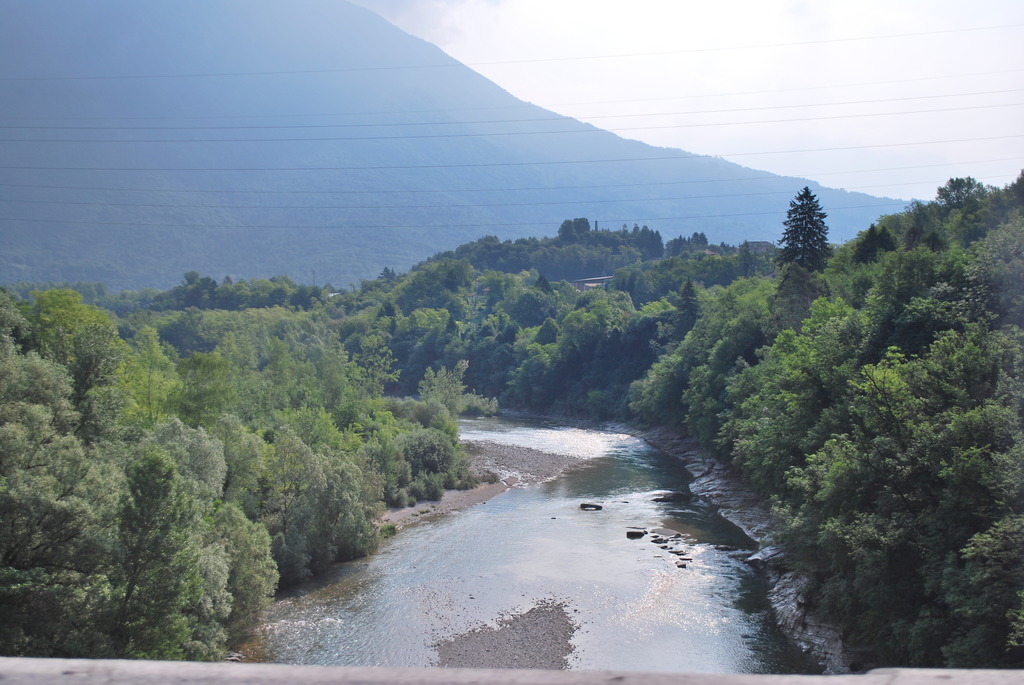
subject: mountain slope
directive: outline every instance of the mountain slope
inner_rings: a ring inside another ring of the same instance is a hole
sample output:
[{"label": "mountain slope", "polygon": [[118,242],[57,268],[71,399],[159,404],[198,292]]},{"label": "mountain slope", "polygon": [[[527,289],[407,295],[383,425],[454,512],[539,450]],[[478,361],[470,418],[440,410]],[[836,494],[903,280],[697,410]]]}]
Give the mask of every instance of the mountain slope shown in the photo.
[{"label": "mountain slope", "polygon": [[433,253],[491,233],[503,238],[554,234],[563,218],[586,217],[606,228],[645,223],[667,238],[702,230],[713,241],[776,240],[790,197],[809,184],[830,216],[833,239],[842,240],[899,205],[866,195],[823,189],[804,180],[779,177],[716,159],[630,141],[520,101],[433,46],[403,32],[361,7],[329,0],[298,0],[288,3],[220,1],[45,0],[34,4],[3,0],[0,43],[0,280],[100,280],[115,288],[173,285],[191,268],[216,277],[264,277],[285,272],[300,281],[330,282],[338,286],[376,275],[385,265],[402,270]]}]

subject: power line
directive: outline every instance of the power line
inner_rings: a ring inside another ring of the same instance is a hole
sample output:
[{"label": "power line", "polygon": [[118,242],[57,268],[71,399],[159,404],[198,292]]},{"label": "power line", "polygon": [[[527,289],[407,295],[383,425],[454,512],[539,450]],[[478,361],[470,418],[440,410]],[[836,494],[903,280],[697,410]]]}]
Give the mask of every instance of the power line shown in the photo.
[{"label": "power line", "polygon": [[843,115],[767,120],[673,124],[666,125],[599,128],[573,121],[572,123],[583,126],[566,129],[535,131],[512,131],[394,135],[297,137],[275,138],[164,138],[81,139],[61,138],[39,139],[8,138],[0,139],[0,143],[99,143],[103,144],[216,143],[319,142],[336,142],[386,140],[415,140],[552,135],[594,133],[613,133],[652,130],[788,123],[923,114],[1023,106],[1020,102],[896,112],[866,113]]},{"label": "power line", "polygon": [[[529,201],[485,203],[418,205],[253,205],[161,203],[104,202],[90,201],[7,199],[7,203],[55,206],[67,206],[190,209],[325,210],[374,210],[378,209],[401,210],[487,208],[506,207],[581,205],[627,203],[646,203],[754,197],[773,195],[792,195],[792,189],[747,193],[728,193],[712,195],[693,195],[666,197],[623,198],[539,201]],[[878,184],[849,187],[845,190],[855,190],[876,187],[890,187],[894,185],[921,185],[927,183],[939,185],[944,181],[929,180],[897,184]],[[614,187],[667,185],[663,184],[619,184],[615,186],[579,186],[580,190]],[[502,192],[511,192],[524,189],[508,189]],[[313,191],[300,191],[308,194]],[[799,183],[804,181],[793,179]]]},{"label": "power line", "polygon": [[754,95],[767,95],[796,92],[816,91],[826,88],[831,90],[886,85],[898,85],[925,81],[946,80],[960,78],[974,78],[1023,72],[1024,68],[992,71],[942,75],[904,79],[838,84],[817,85],[725,93],[693,94],[654,98],[564,103],[551,103],[539,106],[547,108],[616,104],[633,104],[641,102],[654,102],[727,97],[742,97]]},{"label": "power line", "polygon": [[425,205],[391,205],[383,207],[376,205],[252,205],[149,203],[127,203],[107,202],[11,199],[6,202],[22,204],[106,207],[165,208],[184,209],[281,209],[304,210],[310,209],[353,210],[386,209],[390,210],[425,209],[450,209],[563,205],[656,202],[753,197],[769,195],[792,195],[792,189],[749,193],[730,193],[714,195],[699,195],[667,197],[543,201]]},{"label": "power line", "polygon": [[[545,191],[590,189],[591,190],[634,187],[648,187],[705,183],[726,183],[782,179],[778,174],[764,174],[756,176],[702,179],[685,179],[670,181],[653,181],[638,183],[592,184],[580,185],[470,188],[397,189],[393,188],[361,190],[285,190],[263,189],[223,189],[136,188],[96,186],[8,183],[0,182],[0,187],[32,189],[162,193],[195,194],[250,194],[273,195],[342,195],[434,193],[452,194],[460,193]],[[973,165],[1010,161],[1020,161],[1019,157],[1009,157],[908,166],[867,169],[837,170],[815,173],[814,176],[846,175]],[[916,185],[919,183],[903,183],[882,185]],[[878,186],[855,186],[861,188]]]},{"label": "power line", "polygon": [[827,148],[813,148],[798,150],[766,151],[752,152],[725,153],[716,156],[725,157],[734,157],[764,155],[822,152],[849,151],[849,150],[915,146],[922,145],[935,145],[952,143],[975,142],[1024,138],[1024,133],[1015,135],[986,137],[963,139],[952,139],[948,140],[913,142],[880,144],[857,146],[842,146]]},{"label": "power line", "polygon": [[[684,196],[596,199],[591,198],[575,200],[571,199],[542,201],[488,202],[456,204],[452,203],[429,205],[259,205],[160,203],[104,202],[88,201],[58,200],[7,199],[0,201],[8,203],[51,206],[72,206],[168,209],[233,209],[256,210],[368,210],[452,209],[550,206],[631,203],[648,203],[755,197],[774,195],[791,196],[793,189],[748,193],[729,193],[713,195],[688,195]],[[911,186],[928,184],[941,185],[946,179],[911,182],[849,186],[842,190],[855,191],[878,187]],[[805,181],[794,179],[798,185]]]},{"label": "power line", "polygon": [[[557,116],[505,119],[428,121],[316,124],[239,125],[199,126],[75,126],[31,125],[0,125],[0,129],[19,130],[92,131],[176,131],[295,130],[347,128],[389,128],[407,126],[439,126],[545,122],[635,118],[670,116],[688,116],[712,114],[738,113],[888,103],[1003,94],[1023,92],[1024,88],[875,99],[803,104],[702,110],[594,115],[584,115],[579,117]],[[821,117],[783,121],[800,121],[858,116],[875,116],[879,114],[843,115],[839,117]],[[1022,103],[998,103],[990,105],[973,106],[969,108],[1008,106],[1018,106]],[[918,114],[922,111],[896,112],[890,114]],[[770,123],[774,120],[764,121],[739,123]],[[955,111],[955,109],[938,109],[929,111]],[[606,129],[611,130],[633,130],[629,129]]]},{"label": "power line", "polygon": [[[116,226],[139,228],[168,228],[233,229],[247,230],[262,229],[437,229],[460,228],[499,228],[533,226],[549,226],[548,222],[527,222],[471,224],[461,224],[443,223],[435,225],[411,224],[396,224],[392,225],[378,224],[367,225],[323,224],[310,225],[290,224],[230,225],[120,222],[108,222],[77,220],[63,221],[40,219],[20,219],[0,216],[0,221],[30,223],[43,223],[67,225]],[[781,207],[779,211],[767,212],[753,212],[645,218],[622,218],[600,219],[600,221],[622,222],[639,221],[647,222],[726,218],[749,216],[778,216],[785,212]],[[901,201],[868,205],[833,207],[828,211],[833,212],[855,209],[904,207],[909,203]]]},{"label": "power line", "polygon": [[592,60],[618,59],[750,50],[881,40],[887,40],[971,32],[1012,29],[1021,28],[1024,24],[1009,24],[993,26],[971,27],[922,32],[787,42],[737,46],[727,46],[654,52],[614,54],[481,62],[463,64],[453,59],[451,62],[419,65],[384,65],[321,69],[250,71],[196,73],[185,73],[57,76],[12,76],[0,77],[0,82],[95,81],[239,77],[325,74],[471,67],[587,61]]},{"label": "power line", "polygon": [[402,170],[513,167],[608,163],[670,161],[681,160],[710,160],[728,157],[755,156],[777,154],[793,154],[932,145],[1017,139],[1024,138],[1024,133],[1015,135],[879,144],[766,151],[726,153],[713,156],[693,154],[670,155],[655,157],[643,157],[567,160],[551,160],[512,162],[480,162],[453,164],[420,164],[353,166],[260,167],[120,167],[0,165],[0,170],[37,171],[73,171],[158,172],[269,172],[356,171]]},{"label": "power line", "polygon": [[[399,114],[412,114],[493,111],[506,110],[617,104],[634,104],[644,102],[661,102],[708,98],[735,97],[821,90],[826,87],[830,90],[882,85],[895,85],[925,81],[944,80],[960,78],[973,78],[1022,72],[1024,69],[1003,70],[954,74],[906,79],[840,84],[833,84],[723,93],[695,94],[655,98],[559,103],[538,105],[520,101],[518,104],[487,107],[434,108],[430,109],[370,110],[324,113],[290,113],[215,115],[154,116],[53,117],[0,116],[0,120],[65,121],[117,121],[154,120],[166,121],[187,120],[238,119],[320,118],[358,116],[381,116]],[[551,120],[565,117],[560,115]],[[996,93],[1011,91],[992,91]],[[960,95],[951,93],[950,97]],[[943,96],[924,96],[929,97],[947,97]],[[598,117],[583,117],[589,119]]]}]

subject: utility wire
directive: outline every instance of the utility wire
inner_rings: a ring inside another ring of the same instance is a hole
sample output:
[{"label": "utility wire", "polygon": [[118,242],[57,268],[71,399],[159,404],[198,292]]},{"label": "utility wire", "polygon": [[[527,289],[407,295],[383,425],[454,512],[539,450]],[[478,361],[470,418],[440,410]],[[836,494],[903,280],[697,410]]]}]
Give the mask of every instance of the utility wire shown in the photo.
[{"label": "utility wire", "polygon": [[[330,124],[233,125],[203,126],[78,126],[28,125],[0,125],[0,129],[14,130],[95,131],[189,131],[252,130],[295,130],[349,128],[383,128],[409,126],[439,126],[545,122],[562,121],[580,121],[671,116],[693,116],[709,114],[746,113],[752,112],[901,102],[1015,93],[1023,92],[1024,88],[1012,89],[863,100],[754,107],[661,112],[614,114],[570,117],[559,115],[554,116],[510,119],[455,120],[419,122],[415,121]],[[955,111],[959,108],[906,112],[874,113],[800,119],[756,121],[737,123],[772,123],[776,121],[799,121],[893,114],[916,114],[934,111]],[[1022,103],[995,103],[968,107],[973,108],[1009,106],[1018,106]],[[736,122],[708,125],[725,125]],[[634,130],[630,129],[604,129],[609,130]]]},{"label": "utility wire", "polygon": [[615,133],[648,130],[657,130],[805,122],[907,115],[912,115],[1024,106],[1021,102],[897,112],[866,113],[843,115],[767,120],[692,123],[647,126],[598,128],[581,122],[573,121],[575,128],[535,131],[510,131],[455,133],[432,133],[400,135],[294,137],[232,138],[126,138],[116,139],[102,138],[90,139],[50,138],[46,139],[0,138],[0,143],[100,143],[104,144],[215,143],[314,142],[338,142],[384,140],[416,140],[553,135],[593,133]]},{"label": "utility wire", "polygon": [[[0,221],[73,225],[108,226],[119,226],[139,228],[159,228],[240,229],[244,230],[263,229],[430,229],[468,228],[496,228],[532,226],[550,226],[547,222],[492,223],[480,224],[459,224],[443,223],[436,225],[413,224],[409,225],[397,224],[393,225],[371,224],[347,225],[343,222],[331,224],[303,225],[296,224],[226,225],[162,223],[115,222],[88,221],[84,220],[58,221],[43,219],[22,219],[6,217],[0,217]],[[777,216],[784,213],[784,209],[771,212],[754,212],[680,216],[674,217],[598,219],[601,221],[620,222],[641,221],[645,222],[725,218],[748,216]],[[834,212],[853,209],[906,207],[907,202],[894,202],[855,206],[831,207],[829,212]]]},{"label": "utility wire", "polygon": [[[107,202],[63,200],[6,199],[1,202],[17,204],[56,206],[76,206],[134,208],[279,210],[394,210],[451,209],[541,206],[551,206],[630,203],[645,203],[706,200],[712,199],[757,197],[776,195],[791,196],[793,189],[780,190],[749,193],[730,193],[711,195],[688,195],[684,196],[598,199],[567,199],[543,201],[456,203],[424,205],[265,205],[158,203]],[[899,183],[879,184],[846,187],[842,190],[853,191],[879,187],[910,186],[929,184],[940,186],[946,179]],[[797,184],[804,183],[801,179],[794,179]]]},{"label": "utility wire", "polygon": [[1024,138],[1024,133],[1015,135],[939,140],[818,148],[725,153],[713,156],[693,154],[686,154],[646,157],[508,162],[482,162],[451,164],[417,164],[395,165],[275,167],[120,167],[0,165],[0,170],[39,171],[82,171],[153,172],[216,172],[353,171],[402,170],[513,167],[608,163],[670,161],[679,160],[712,160],[727,157],[754,156],[827,152],[972,142],[1007,140]]},{"label": "utility wire", "polygon": [[748,193],[729,193],[725,194],[643,198],[600,199],[485,203],[420,205],[235,205],[216,204],[132,203],[76,201],[12,199],[6,201],[12,203],[38,205],[59,205],[105,207],[164,208],[187,209],[279,209],[302,210],[324,209],[331,210],[359,210],[382,209],[395,210],[420,209],[448,209],[568,205],[581,204],[644,203],[689,200],[754,197],[770,195],[792,196],[793,189]]},{"label": "utility wire", "polygon": [[[398,189],[393,188],[353,190],[285,190],[263,189],[223,189],[137,188],[72,185],[50,185],[0,182],[0,187],[33,189],[117,192],[173,193],[184,194],[250,194],[273,195],[343,195],[432,193],[453,194],[461,193],[589,190],[636,187],[650,187],[704,183],[728,183],[784,179],[775,173],[763,175],[704,179],[685,179],[670,181],[656,181],[637,183],[593,184],[581,185],[469,188],[438,188],[418,189],[414,188]],[[924,169],[953,166],[965,166],[1010,161],[1020,162],[1020,157],[1009,157],[934,164],[883,168],[827,171],[813,174],[817,176],[843,175]],[[903,183],[882,185],[918,185],[918,183]],[[877,187],[873,186],[856,186],[856,188]]]},{"label": "utility wire", "polygon": [[974,78],[1023,72],[1024,68],[994,71],[954,74],[906,79],[842,84],[833,84],[725,93],[691,94],[656,98],[556,103],[541,105],[521,101],[517,104],[488,107],[384,110],[369,110],[327,113],[298,113],[210,115],[156,116],[52,117],[0,116],[0,121],[20,120],[43,121],[117,121],[154,120],[164,121],[187,120],[311,118],[362,116],[384,116],[398,114],[410,114],[470,112],[566,107],[618,104],[635,104],[645,102],[662,102],[710,98],[735,97],[821,90],[826,87],[831,90],[883,85],[897,85],[916,82],[962,78]]},{"label": "utility wire", "polygon": [[1022,28],[1024,24],[1009,24],[993,26],[972,27],[922,32],[814,40],[759,44],[742,46],[727,46],[655,52],[631,53],[479,62],[464,64],[453,59],[449,62],[423,65],[385,65],[321,69],[249,71],[196,73],[141,74],[56,76],[12,76],[0,77],[0,82],[94,81],[178,79],[187,78],[236,77],[323,74],[454,68],[524,64],[535,64],[646,57],[736,51],[756,50],[785,47],[845,43],[878,40],[887,40],[971,32],[1013,29]]},{"label": "utility wire", "polygon": [[[514,192],[560,190],[573,190],[680,185],[695,183],[734,183],[764,180],[777,180],[782,177],[776,174],[766,174],[758,176],[739,176],[731,178],[689,178],[671,181],[652,181],[641,183],[597,183],[582,185],[539,185],[512,187],[456,188],[391,188],[348,190],[288,190],[233,188],[217,188],[203,189],[197,188],[117,187],[93,185],[47,185],[39,183],[0,183],[0,187],[30,188],[56,190],[86,190],[116,192],[176,192],[180,194],[234,195],[314,195],[321,196],[344,195],[388,195],[433,192],[437,194],[459,194],[463,192]],[[1018,157],[1004,157],[995,159],[872,169],[857,169],[838,171],[824,171],[814,176],[832,176],[840,174],[870,174],[891,171],[906,171],[953,166],[963,166],[1001,162],[1020,161]],[[889,183],[884,185],[917,185],[920,183]],[[879,187],[876,185],[859,185],[854,188]]]}]

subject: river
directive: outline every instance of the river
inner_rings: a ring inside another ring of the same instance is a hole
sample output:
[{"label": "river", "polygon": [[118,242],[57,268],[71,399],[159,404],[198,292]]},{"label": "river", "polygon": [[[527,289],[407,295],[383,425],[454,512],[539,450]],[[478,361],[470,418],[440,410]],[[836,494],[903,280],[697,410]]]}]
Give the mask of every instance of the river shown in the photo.
[{"label": "river", "polygon": [[[504,419],[479,419],[460,422],[463,439],[517,445],[580,458],[579,466],[548,482],[510,489],[487,502],[404,528],[369,558],[343,564],[318,582],[287,593],[272,604],[256,642],[248,646],[263,660],[283,663],[409,667],[437,665],[437,643],[549,601],[562,604],[576,625],[568,668],[674,672],[815,673],[815,666],[786,641],[773,622],[761,578],[742,561],[755,544],[738,529],[699,501],[668,503],[651,501],[659,491],[685,491],[691,477],[679,461],[626,434]],[[677,557],[645,538],[633,541],[625,536],[630,527],[665,527],[681,532],[686,568],[676,568]],[[601,511],[580,510],[582,501],[602,504]]]}]

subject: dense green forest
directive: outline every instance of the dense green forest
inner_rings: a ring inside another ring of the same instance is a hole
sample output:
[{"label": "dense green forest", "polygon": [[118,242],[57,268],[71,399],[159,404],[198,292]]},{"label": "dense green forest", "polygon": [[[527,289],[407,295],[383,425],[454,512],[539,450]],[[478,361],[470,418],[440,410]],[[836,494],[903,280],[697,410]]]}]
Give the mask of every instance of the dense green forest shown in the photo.
[{"label": "dense green forest", "polygon": [[387,504],[399,506],[473,483],[458,443],[454,414],[465,406],[458,368],[429,374],[420,383],[420,400],[384,398],[384,385],[394,379],[393,358],[382,340],[364,336],[353,355],[344,350],[337,326],[321,307],[305,311],[277,306],[202,314],[195,308],[163,316],[157,308],[117,321],[70,289],[50,289],[18,302],[0,292],[0,647],[8,655],[214,659],[223,656],[227,643],[248,631],[279,585],[303,581],[332,562],[372,552],[381,534],[374,522]]},{"label": "dense green forest", "polygon": [[[540,413],[672,427],[698,437],[706,450],[737,469],[775,506],[783,525],[777,536],[790,564],[810,578],[806,599],[843,628],[849,641],[874,648],[883,664],[1024,667],[1024,234],[1024,176],[1002,190],[954,178],[930,201],[882,218],[840,247],[827,243],[827,212],[807,190],[792,201],[779,249],[763,244],[709,246],[702,234],[667,242],[649,228],[599,230],[584,219],[567,220],[554,238],[502,242],[490,237],[430,259],[405,274],[385,272],[349,290],[303,286],[287,278],[234,282],[190,273],[172,290],[111,293],[94,284],[20,285],[0,299],[0,594],[0,650],[7,654],[214,658],[254,620],[277,584],[299,582],[334,561],[370,552],[381,534],[373,522],[382,509],[472,483],[452,419],[462,410],[494,411],[493,397],[504,406]],[[606,286],[576,289],[565,280],[612,275]]]}]

